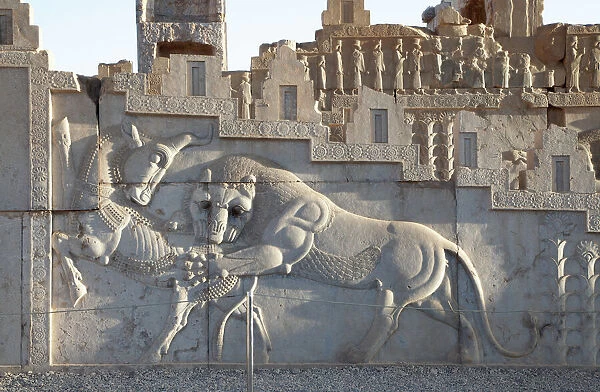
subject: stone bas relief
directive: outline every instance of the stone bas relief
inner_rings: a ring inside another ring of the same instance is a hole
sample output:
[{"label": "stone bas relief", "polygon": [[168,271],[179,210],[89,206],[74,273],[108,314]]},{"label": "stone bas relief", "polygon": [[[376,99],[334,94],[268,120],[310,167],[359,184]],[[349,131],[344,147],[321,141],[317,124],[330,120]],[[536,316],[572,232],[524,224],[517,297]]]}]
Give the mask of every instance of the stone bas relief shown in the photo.
[{"label": "stone bas relief", "polygon": [[[48,53],[38,50],[38,27],[29,25],[29,6],[17,0],[0,0],[0,106],[5,114],[0,130],[9,142],[0,147],[3,184],[0,241],[5,247],[0,292],[6,300],[0,308],[0,366],[36,370],[68,365],[186,363],[244,363],[247,315],[255,328],[255,361],[277,365],[317,363],[461,363],[527,365],[598,365],[596,284],[600,222],[600,113],[600,27],[541,23],[542,1],[445,1],[423,13],[428,29],[398,25],[372,25],[363,0],[329,0],[314,42],[278,41],[260,46],[248,70],[228,71],[224,1],[136,1],[140,73],[132,73],[131,63],[100,64],[98,78],[48,70]],[[246,309],[245,294],[254,290],[255,307]]]},{"label": "stone bas relief", "polygon": [[[142,216],[143,207],[150,203],[154,191],[172,160],[181,149],[200,143],[189,133],[157,143],[142,144],[136,126],[126,124],[123,135],[134,144],[124,154],[120,168],[124,175],[152,178],[152,186],[129,185],[123,189],[123,195],[113,196],[93,217],[91,212],[79,218],[80,233],[76,236],[61,232],[54,232],[54,249],[60,260],[74,306],[87,294],[85,279],[74,264],[86,260],[103,265],[147,285],[172,291],[172,304],[164,327],[140,359],[144,363],[158,362],[166,355],[172,342],[186,325],[190,313],[196,306],[212,301],[225,313],[215,336],[209,341],[215,360],[222,360],[226,324],[230,317],[244,305],[243,287],[256,285],[258,276],[285,275],[349,289],[375,292],[377,310],[372,324],[360,342],[337,354],[341,362],[363,363],[371,361],[398,328],[401,312],[409,305],[420,307],[425,314],[455,329],[469,344],[461,348],[460,357],[463,362],[479,362],[482,349],[476,332],[468,319],[452,312],[452,304],[458,303],[451,288],[456,284],[448,273],[448,255],[453,255],[470,278],[480,310],[483,332],[498,352],[509,357],[521,357],[530,354],[537,344],[537,332],[532,318],[528,325],[533,336],[529,347],[520,352],[505,349],[495,337],[487,314],[482,285],[473,263],[464,251],[434,231],[417,223],[379,221],[354,215],[338,207],[324,196],[306,186],[294,175],[267,162],[239,156],[226,157],[204,167],[198,185],[191,190],[184,206],[165,224],[168,228],[163,235],[159,225]],[[265,322],[268,318],[260,307],[251,310],[263,345],[262,360],[268,361],[272,345]],[[192,245],[186,248],[176,247],[168,243],[169,233],[187,234]],[[359,228],[365,249],[351,245],[354,235],[348,227]],[[341,244],[336,238],[341,232],[348,240]],[[160,152],[164,153],[164,160],[152,159]]]},{"label": "stone bas relief", "polygon": [[[452,292],[446,252],[453,254],[470,278],[481,312],[485,333],[497,350],[505,356],[520,357],[530,354],[538,343],[534,325],[534,341],[529,349],[519,352],[507,350],[495,339],[486,312],[486,305],[481,283],[472,261],[464,251],[429,228],[412,222],[389,222],[360,217],[341,209],[324,196],[310,189],[291,173],[245,157],[229,157],[209,166],[212,173],[218,173],[218,179],[225,183],[245,183],[250,178],[257,183],[258,198],[244,196],[247,206],[234,206],[227,214],[226,191],[220,186],[213,190],[208,183],[203,193],[203,200],[193,201],[203,213],[192,214],[195,230],[208,236],[209,243],[217,245],[235,239],[240,231],[247,233],[246,243],[257,244],[226,254],[217,254],[207,259],[209,273],[226,278],[233,276],[259,276],[278,274],[302,277],[331,285],[360,290],[376,290],[379,307],[372,324],[362,341],[340,354],[340,360],[356,363],[370,362],[398,327],[398,320],[404,308],[412,304],[419,306],[431,317],[459,331],[472,346],[463,346],[461,355],[464,362],[479,361],[479,348],[475,331],[468,320],[452,312]],[[239,213],[237,209],[251,215],[245,227],[237,222]],[[361,246],[352,245],[352,239],[358,235],[352,232],[351,227],[360,230]],[[264,208],[253,208],[252,204],[272,206],[268,210]],[[336,238],[341,234],[348,240],[341,242]]]}]

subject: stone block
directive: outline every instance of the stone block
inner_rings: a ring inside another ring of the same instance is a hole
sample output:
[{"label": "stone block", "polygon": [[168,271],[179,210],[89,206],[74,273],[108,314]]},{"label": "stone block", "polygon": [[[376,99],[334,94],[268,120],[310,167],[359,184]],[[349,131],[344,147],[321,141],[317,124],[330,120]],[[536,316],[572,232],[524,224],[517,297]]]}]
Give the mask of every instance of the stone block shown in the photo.
[{"label": "stone block", "polygon": [[13,50],[35,50],[39,48],[39,30],[38,26],[31,25],[30,16],[30,5],[25,3],[21,3],[20,0],[2,0],[0,3],[0,17],[4,19],[3,25],[7,27],[2,29],[2,37],[0,37],[0,51]]},{"label": "stone block", "polygon": [[16,215],[1,214],[0,219],[0,244],[2,248],[0,266],[0,294],[3,298],[0,302],[0,366],[11,366],[16,367],[21,365],[21,341],[22,335],[21,322],[22,305],[21,301],[22,291],[28,287],[23,284],[21,267],[22,263],[21,245],[22,219]]},{"label": "stone block", "polygon": [[132,62],[125,60],[118,61],[120,62],[110,64],[102,63],[98,65],[98,78],[102,79],[103,78],[107,78],[120,73],[133,73],[133,66]]},{"label": "stone block", "polygon": [[30,196],[32,192],[30,181],[29,154],[36,154],[43,158],[44,151],[30,151],[30,132],[31,114],[29,110],[30,102],[29,72],[27,68],[2,68],[0,70],[0,90],[4,92],[0,97],[0,106],[3,120],[0,125],[0,131],[7,142],[0,144],[0,163],[3,168],[0,172],[0,178],[4,186],[0,192],[0,209],[6,211],[26,211],[30,206]]}]

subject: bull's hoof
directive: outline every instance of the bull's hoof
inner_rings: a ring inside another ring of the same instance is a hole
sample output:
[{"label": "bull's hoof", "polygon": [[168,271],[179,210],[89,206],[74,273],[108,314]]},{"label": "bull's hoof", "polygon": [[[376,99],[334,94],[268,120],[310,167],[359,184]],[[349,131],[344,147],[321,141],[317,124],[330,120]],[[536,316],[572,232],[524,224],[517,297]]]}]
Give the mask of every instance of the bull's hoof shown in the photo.
[{"label": "bull's hoof", "polygon": [[338,357],[339,361],[342,363],[360,364],[368,362],[368,353],[360,349],[356,346],[351,346],[342,351]]},{"label": "bull's hoof", "polygon": [[159,351],[151,349],[146,352],[140,359],[140,363],[145,364],[153,364],[160,363],[162,360],[162,356]]},{"label": "bull's hoof", "polygon": [[79,303],[87,293],[87,288],[81,281],[77,280],[76,280],[70,285],[69,290],[70,296],[73,303],[73,307],[77,306]]}]

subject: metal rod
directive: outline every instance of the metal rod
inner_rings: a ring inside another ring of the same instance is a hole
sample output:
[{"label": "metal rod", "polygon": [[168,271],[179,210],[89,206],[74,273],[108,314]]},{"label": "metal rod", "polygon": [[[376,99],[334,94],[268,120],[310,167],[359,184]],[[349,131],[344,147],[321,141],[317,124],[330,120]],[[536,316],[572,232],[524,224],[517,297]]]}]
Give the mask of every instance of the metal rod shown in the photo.
[{"label": "metal rod", "polygon": [[254,359],[254,334],[253,311],[253,290],[247,292],[247,335],[246,339],[247,343],[247,392],[253,392],[253,381]]}]

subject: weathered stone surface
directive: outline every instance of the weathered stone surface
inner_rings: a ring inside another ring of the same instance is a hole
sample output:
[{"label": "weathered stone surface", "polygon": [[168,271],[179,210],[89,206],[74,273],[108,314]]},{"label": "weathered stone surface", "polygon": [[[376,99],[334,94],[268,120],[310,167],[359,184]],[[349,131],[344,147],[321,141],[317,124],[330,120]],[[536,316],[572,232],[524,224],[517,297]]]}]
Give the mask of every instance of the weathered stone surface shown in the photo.
[{"label": "weathered stone surface", "polygon": [[[0,89],[4,92],[0,97],[0,104],[3,120],[0,126],[0,131],[7,142],[0,144],[0,158],[3,169],[0,175],[2,182],[7,185],[0,192],[0,209],[5,210],[19,210],[24,211],[29,208],[29,200],[32,190],[29,181],[30,168],[27,161],[21,159],[29,154],[30,113],[29,109],[30,101],[29,73],[27,68],[1,68],[0,73]],[[44,151],[37,151],[39,159],[43,159]]]},{"label": "weathered stone surface", "polygon": [[[598,96],[600,85],[600,30],[597,25],[540,27],[542,1],[454,1],[427,11],[432,30],[396,25],[371,25],[362,1],[329,1],[315,42],[262,44],[248,71],[225,71],[224,3],[220,1],[137,1],[140,73],[132,73],[126,63],[100,65],[98,77],[87,78],[48,69],[48,55],[32,46],[0,45],[0,107],[4,117],[0,129],[6,140],[0,148],[1,241],[5,250],[0,276],[7,276],[1,314],[0,365],[40,369],[73,364],[240,363],[245,361],[245,331],[248,314],[255,329],[256,362],[274,364],[419,362],[542,365],[597,365],[595,305],[600,226]],[[23,3],[5,0],[4,7],[15,11],[22,32],[31,32]],[[564,51],[547,48],[546,39],[565,43]],[[253,309],[245,308],[246,292],[255,292]]]},{"label": "weathered stone surface", "polygon": [[21,265],[21,233],[23,229],[21,217],[3,214],[0,218],[0,242],[2,249],[0,267],[0,294],[3,298],[0,302],[0,366],[19,366],[21,362],[21,342],[22,336],[21,323],[22,301],[21,296],[22,290],[28,290],[27,286],[23,285]]}]

